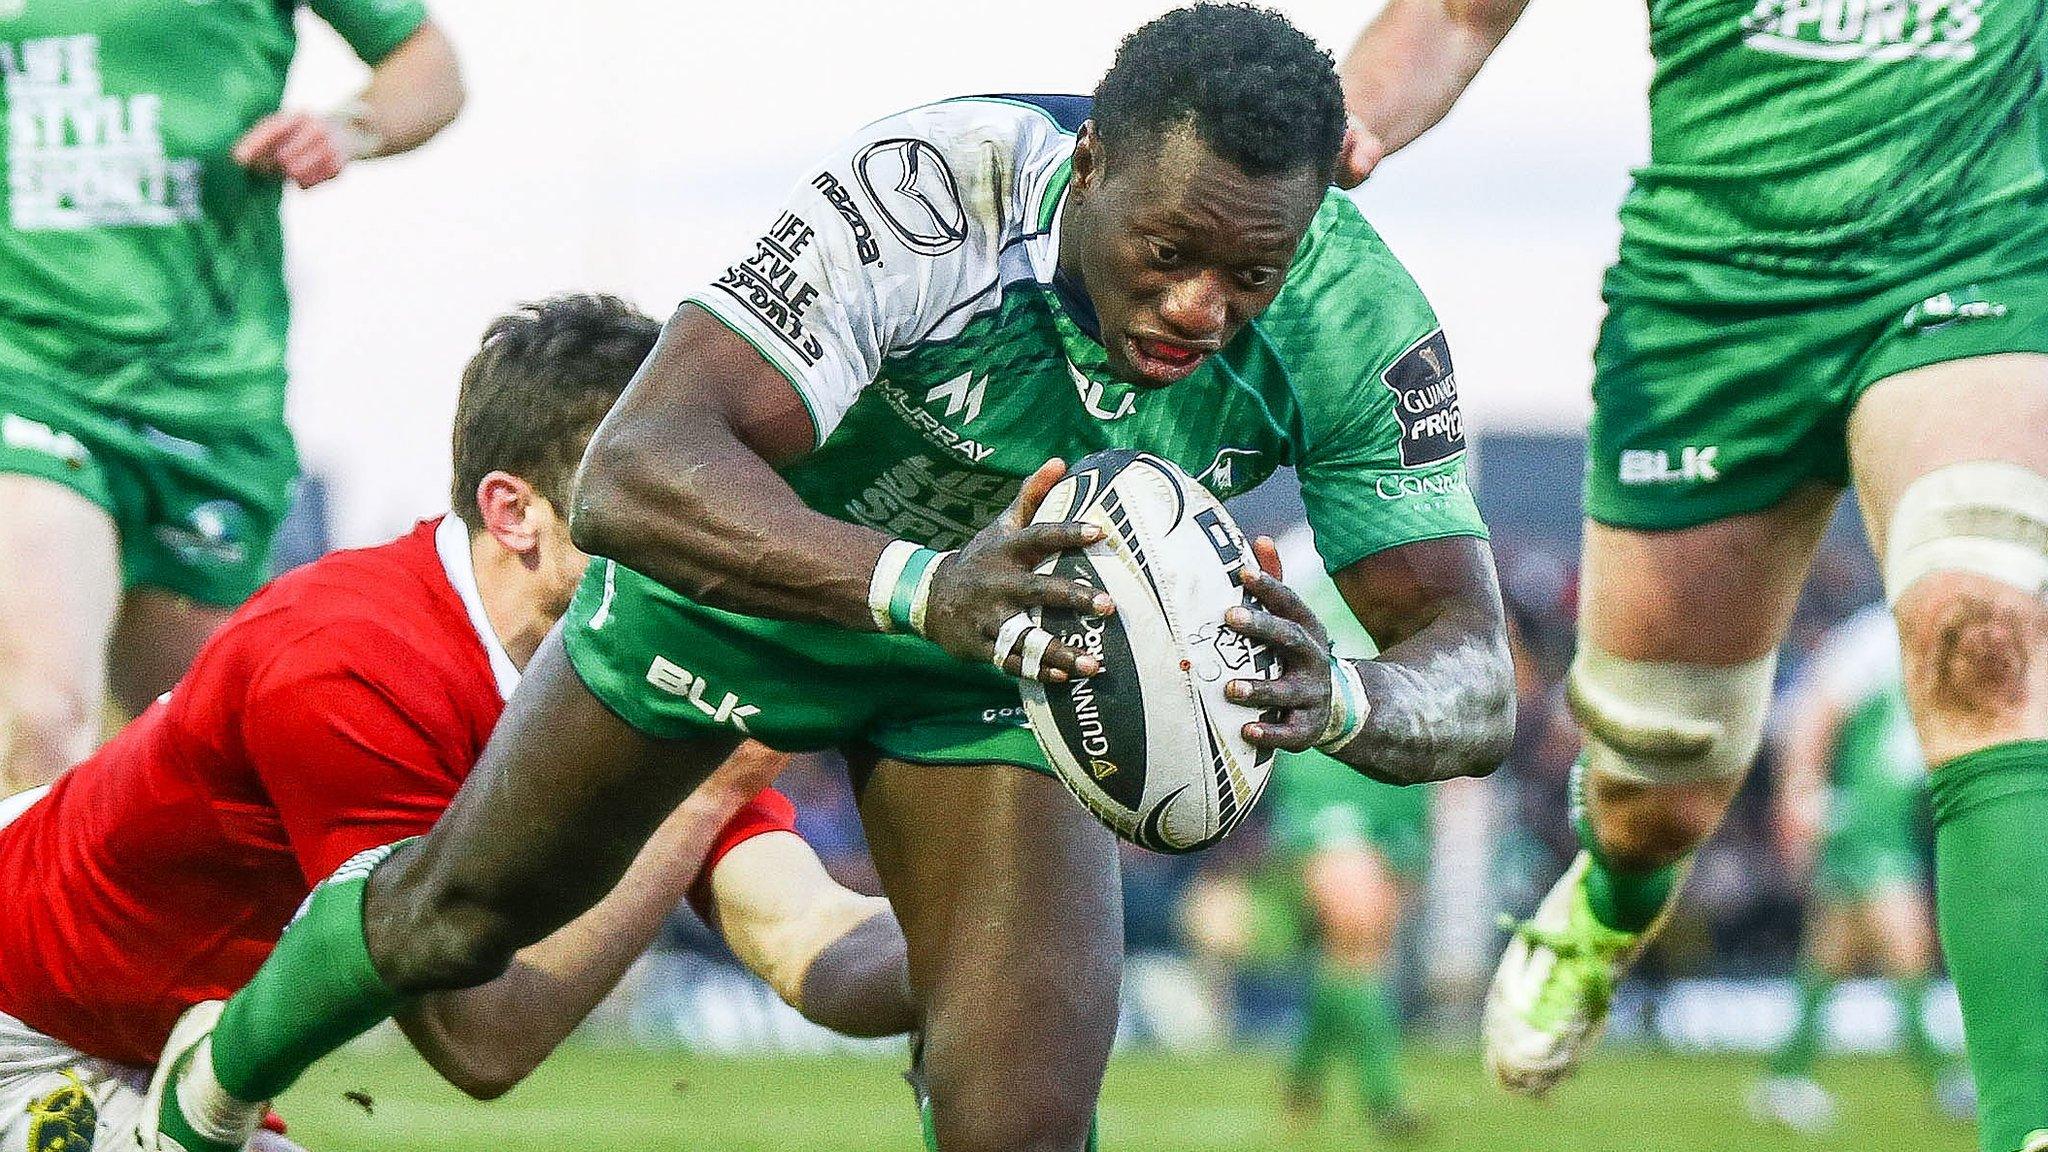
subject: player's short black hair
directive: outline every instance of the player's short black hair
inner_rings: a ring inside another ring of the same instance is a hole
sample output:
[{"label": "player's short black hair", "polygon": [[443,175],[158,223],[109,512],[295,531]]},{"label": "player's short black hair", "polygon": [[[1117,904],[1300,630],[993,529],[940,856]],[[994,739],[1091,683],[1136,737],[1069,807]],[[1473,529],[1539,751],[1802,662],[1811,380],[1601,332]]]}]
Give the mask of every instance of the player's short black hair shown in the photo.
[{"label": "player's short black hair", "polygon": [[473,531],[483,528],[475,494],[484,476],[500,469],[525,479],[566,516],[572,479],[591,434],[652,350],[661,326],[618,297],[602,294],[566,294],[527,304],[492,321],[463,373],[453,428],[452,508]]},{"label": "player's short black hair", "polygon": [[1185,125],[1213,152],[1255,178],[1277,176],[1311,168],[1327,182],[1334,174],[1346,124],[1343,96],[1331,55],[1277,12],[1245,3],[1198,3],[1160,16],[1126,36],[1096,91],[1092,115],[1099,136],[1113,153],[1121,140],[1142,140]]}]

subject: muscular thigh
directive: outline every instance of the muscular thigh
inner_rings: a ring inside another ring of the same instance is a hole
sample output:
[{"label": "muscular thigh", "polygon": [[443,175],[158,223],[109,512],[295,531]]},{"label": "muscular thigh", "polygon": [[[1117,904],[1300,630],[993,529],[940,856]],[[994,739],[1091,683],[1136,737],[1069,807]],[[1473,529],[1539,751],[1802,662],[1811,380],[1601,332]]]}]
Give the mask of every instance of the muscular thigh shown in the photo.
[{"label": "muscular thigh", "polygon": [[1115,1028],[1122,949],[1121,899],[1115,839],[1051,778],[1013,766],[922,766],[884,758],[876,766],[861,795],[861,812],[879,870],[908,942],[911,981],[924,1012],[927,1062],[942,1147],[952,1131],[962,1147],[1030,1147],[1084,1134]]},{"label": "muscular thigh", "polygon": [[[1866,523],[1880,563],[1891,566],[1896,524],[1906,492],[1930,473],[1985,461],[2004,468],[1987,474],[1991,498],[2048,487],[2048,354],[2012,353],[1949,361],[1899,373],[1870,387],[1849,423],[1852,461]],[[2048,736],[2048,606],[2038,589],[1964,567],[1944,566],[1892,590],[1905,653],[1908,692],[1932,764],[1992,742]],[[2010,535],[2009,512],[1993,510],[1993,522],[1972,523],[1979,510],[1948,512],[1949,531],[1963,535]],[[2020,545],[2037,553],[2048,546],[2041,536],[2042,508],[2028,515],[2034,535]],[[1926,521],[1920,527],[1898,542],[1924,537]]]},{"label": "muscular thigh", "polygon": [[89,751],[97,731],[98,703],[104,691],[106,651],[122,585],[114,523],[106,511],[74,489],[40,477],[0,473],[0,786],[5,784],[9,764],[35,766],[14,787],[41,783]]},{"label": "muscular thigh", "polygon": [[1611,655],[1632,660],[1724,665],[1754,660],[1774,650],[1785,633],[1800,588],[1839,494],[1831,487],[1809,483],[1769,509],[1670,531],[1645,531],[1587,522],[1579,612],[1581,636]]}]

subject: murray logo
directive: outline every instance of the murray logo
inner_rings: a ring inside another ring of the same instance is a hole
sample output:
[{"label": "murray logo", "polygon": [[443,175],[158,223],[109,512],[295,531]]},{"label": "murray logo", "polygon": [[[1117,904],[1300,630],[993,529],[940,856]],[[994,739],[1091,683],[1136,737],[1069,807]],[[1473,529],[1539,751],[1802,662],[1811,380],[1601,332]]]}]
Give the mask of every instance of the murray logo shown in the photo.
[{"label": "murray logo", "polygon": [[1382,381],[1395,395],[1394,411],[1402,431],[1400,454],[1403,466],[1414,467],[1440,462],[1461,453],[1465,447],[1462,418],[1446,337],[1439,328],[1409,348],[1382,373]]},{"label": "murray logo", "polygon": [[955,180],[941,152],[927,141],[910,137],[877,141],[860,152],[854,162],[855,176],[862,189],[880,211],[885,224],[910,250],[928,256],[938,256],[963,246],[967,235],[967,220]]},{"label": "murray logo", "polygon": [[1618,480],[1624,485],[1687,484],[1714,482],[1720,475],[1716,462],[1719,446],[1685,446],[1681,450],[1675,466],[1669,452],[1661,449],[1645,450],[1641,449],[1625,450],[1620,454]]},{"label": "murray logo", "polygon": [[987,380],[974,381],[971,373],[963,373],[953,379],[934,386],[925,395],[926,404],[943,399],[945,403],[944,416],[950,420],[965,411],[965,416],[961,423],[971,423],[977,418],[981,411]]}]

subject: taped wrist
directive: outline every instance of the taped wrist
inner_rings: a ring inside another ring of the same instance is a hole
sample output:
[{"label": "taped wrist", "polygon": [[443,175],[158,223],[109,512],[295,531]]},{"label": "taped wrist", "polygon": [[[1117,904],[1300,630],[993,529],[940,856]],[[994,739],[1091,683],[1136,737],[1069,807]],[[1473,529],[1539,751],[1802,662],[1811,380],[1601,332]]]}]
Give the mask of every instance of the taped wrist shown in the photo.
[{"label": "taped wrist", "polygon": [[1326,754],[1335,755],[1353,742],[1364,730],[1370,707],[1361,676],[1354,662],[1333,655],[1331,659],[1331,697],[1328,721],[1315,746]]},{"label": "taped wrist", "polygon": [[941,552],[904,540],[895,540],[886,546],[873,573],[868,594],[868,606],[877,630],[883,633],[911,633],[924,636],[925,616],[932,581],[940,562],[952,552]]}]

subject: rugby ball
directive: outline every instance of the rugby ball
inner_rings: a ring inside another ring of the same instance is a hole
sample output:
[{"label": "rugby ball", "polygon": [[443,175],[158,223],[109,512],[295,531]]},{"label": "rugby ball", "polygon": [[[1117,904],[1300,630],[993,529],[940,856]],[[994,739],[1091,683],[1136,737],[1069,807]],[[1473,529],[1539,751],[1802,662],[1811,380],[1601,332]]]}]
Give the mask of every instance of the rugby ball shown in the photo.
[{"label": "rugby ball", "polygon": [[1255,563],[1247,540],[1219,501],[1172,462],[1149,453],[1113,449],[1080,460],[1038,508],[1035,522],[1084,521],[1104,529],[1101,542],[1049,559],[1038,571],[1100,588],[1111,596],[1117,611],[1103,618],[1057,608],[1034,611],[1032,621],[1062,641],[1100,658],[1100,674],[1060,684],[1021,681],[1023,702],[1038,742],[1059,778],[1094,815],[1123,838],[1155,852],[1182,853],[1209,846],[1230,833],[1246,817],[1268,782],[1273,751],[1249,745],[1240,732],[1260,711],[1225,699],[1228,681],[1277,677],[1280,662],[1262,646],[1223,625],[1226,609],[1251,602],[1238,580],[1242,567]]}]

